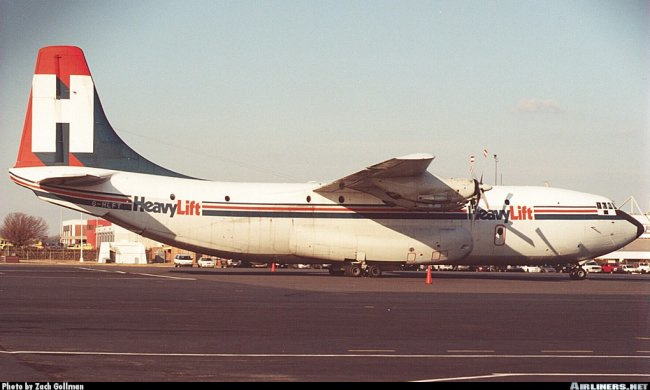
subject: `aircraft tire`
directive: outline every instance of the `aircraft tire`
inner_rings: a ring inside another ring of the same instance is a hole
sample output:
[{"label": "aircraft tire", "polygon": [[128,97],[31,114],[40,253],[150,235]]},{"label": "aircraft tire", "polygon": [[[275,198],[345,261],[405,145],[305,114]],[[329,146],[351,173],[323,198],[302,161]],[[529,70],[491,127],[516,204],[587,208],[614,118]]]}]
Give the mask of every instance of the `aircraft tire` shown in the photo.
[{"label": "aircraft tire", "polygon": [[374,278],[379,277],[382,275],[382,270],[379,266],[373,265],[371,265],[368,270],[368,274],[369,276]]},{"label": "aircraft tire", "polygon": [[587,274],[586,270],[581,267],[576,267],[570,271],[570,275],[569,275],[571,280],[582,280],[586,279],[587,275]]},{"label": "aircraft tire", "polygon": [[351,265],[350,267],[349,276],[354,277],[358,277],[362,276],[363,272],[362,268],[358,265]]}]

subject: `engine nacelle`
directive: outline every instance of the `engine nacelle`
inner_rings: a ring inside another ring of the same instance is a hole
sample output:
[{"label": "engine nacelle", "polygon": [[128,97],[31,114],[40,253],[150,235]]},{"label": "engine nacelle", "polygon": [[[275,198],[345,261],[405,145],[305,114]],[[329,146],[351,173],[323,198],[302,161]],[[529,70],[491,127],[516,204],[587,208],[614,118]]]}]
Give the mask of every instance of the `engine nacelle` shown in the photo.
[{"label": "engine nacelle", "polygon": [[486,191],[492,188],[488,185],[480,184],[475,179],[463,178],[454,178],[444,179],[427,172],[417,177],[377,178],[371,180],[374,185],[384,192],[383,199],[403,207],[430,207],[436,209],[449,209],[465,203],[469,199],[478,196],[481,190]]}]

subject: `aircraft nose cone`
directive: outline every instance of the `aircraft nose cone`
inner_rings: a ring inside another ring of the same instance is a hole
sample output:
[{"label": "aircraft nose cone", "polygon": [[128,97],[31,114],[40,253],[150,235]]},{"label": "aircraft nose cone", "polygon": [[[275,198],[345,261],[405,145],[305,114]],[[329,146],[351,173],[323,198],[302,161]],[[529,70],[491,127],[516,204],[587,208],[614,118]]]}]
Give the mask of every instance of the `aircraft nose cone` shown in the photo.
[{"label": "aircraft nose cone", "polygon": [[639,222],[639,221],[628,214],[620,210],[616,210],[616,212],[617,216],[621,217],[629,222],[635,226],[637,230],[636,231],[636,235],[635,239],[642,235],[643,234],[645,230],[645,226]]}]

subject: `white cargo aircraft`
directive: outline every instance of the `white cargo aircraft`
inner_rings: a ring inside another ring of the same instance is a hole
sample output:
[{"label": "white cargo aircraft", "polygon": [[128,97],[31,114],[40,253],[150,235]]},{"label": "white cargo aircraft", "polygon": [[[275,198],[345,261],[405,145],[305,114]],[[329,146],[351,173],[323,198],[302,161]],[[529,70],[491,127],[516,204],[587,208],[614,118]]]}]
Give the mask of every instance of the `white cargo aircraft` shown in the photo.
[{"label": "white cargo aircraft", "polygon": [[76,47],[54,46],[39,50],[18,158],[9,175],[15,183],[31,190],[42,200],[103,218],[149,238],[185,249],[211,255],[247,261],[293,263],[331,263],[331,274],[380,276],[383,270],[395,269],[402,265],[450,264],[521,265],[572,263],[576,266],[570,274],[572,279],[585,279],[586,271],[578,264],[623,247],[643,233],[643,226],[602,196],[546,187],[489,186],[472,179],[444,179],[426,171],[434,156],[415,154],[388,160],[329,183],[275,184],[215,182],[188,177],[158,166],[136,153],[119,138],[105,116],[82,50]]}]

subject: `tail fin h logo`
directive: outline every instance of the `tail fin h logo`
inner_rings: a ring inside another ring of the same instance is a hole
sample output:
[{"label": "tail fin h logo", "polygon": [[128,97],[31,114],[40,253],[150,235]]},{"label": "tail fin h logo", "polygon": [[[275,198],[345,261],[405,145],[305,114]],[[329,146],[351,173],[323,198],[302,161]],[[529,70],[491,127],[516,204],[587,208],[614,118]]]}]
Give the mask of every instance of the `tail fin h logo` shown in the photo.
[{"label": "tail fin h logo", "polygon": [[[71,75],[67,96],[57,92],[57,76],[53,74],[34,74],[32,89],[32,153],[56,153],[65,156],[67,152],[78,153],[92,153],[94,137],[94,85],[91,77],[86,75]],[[65,141],[69,139],[69,145]]]}]

